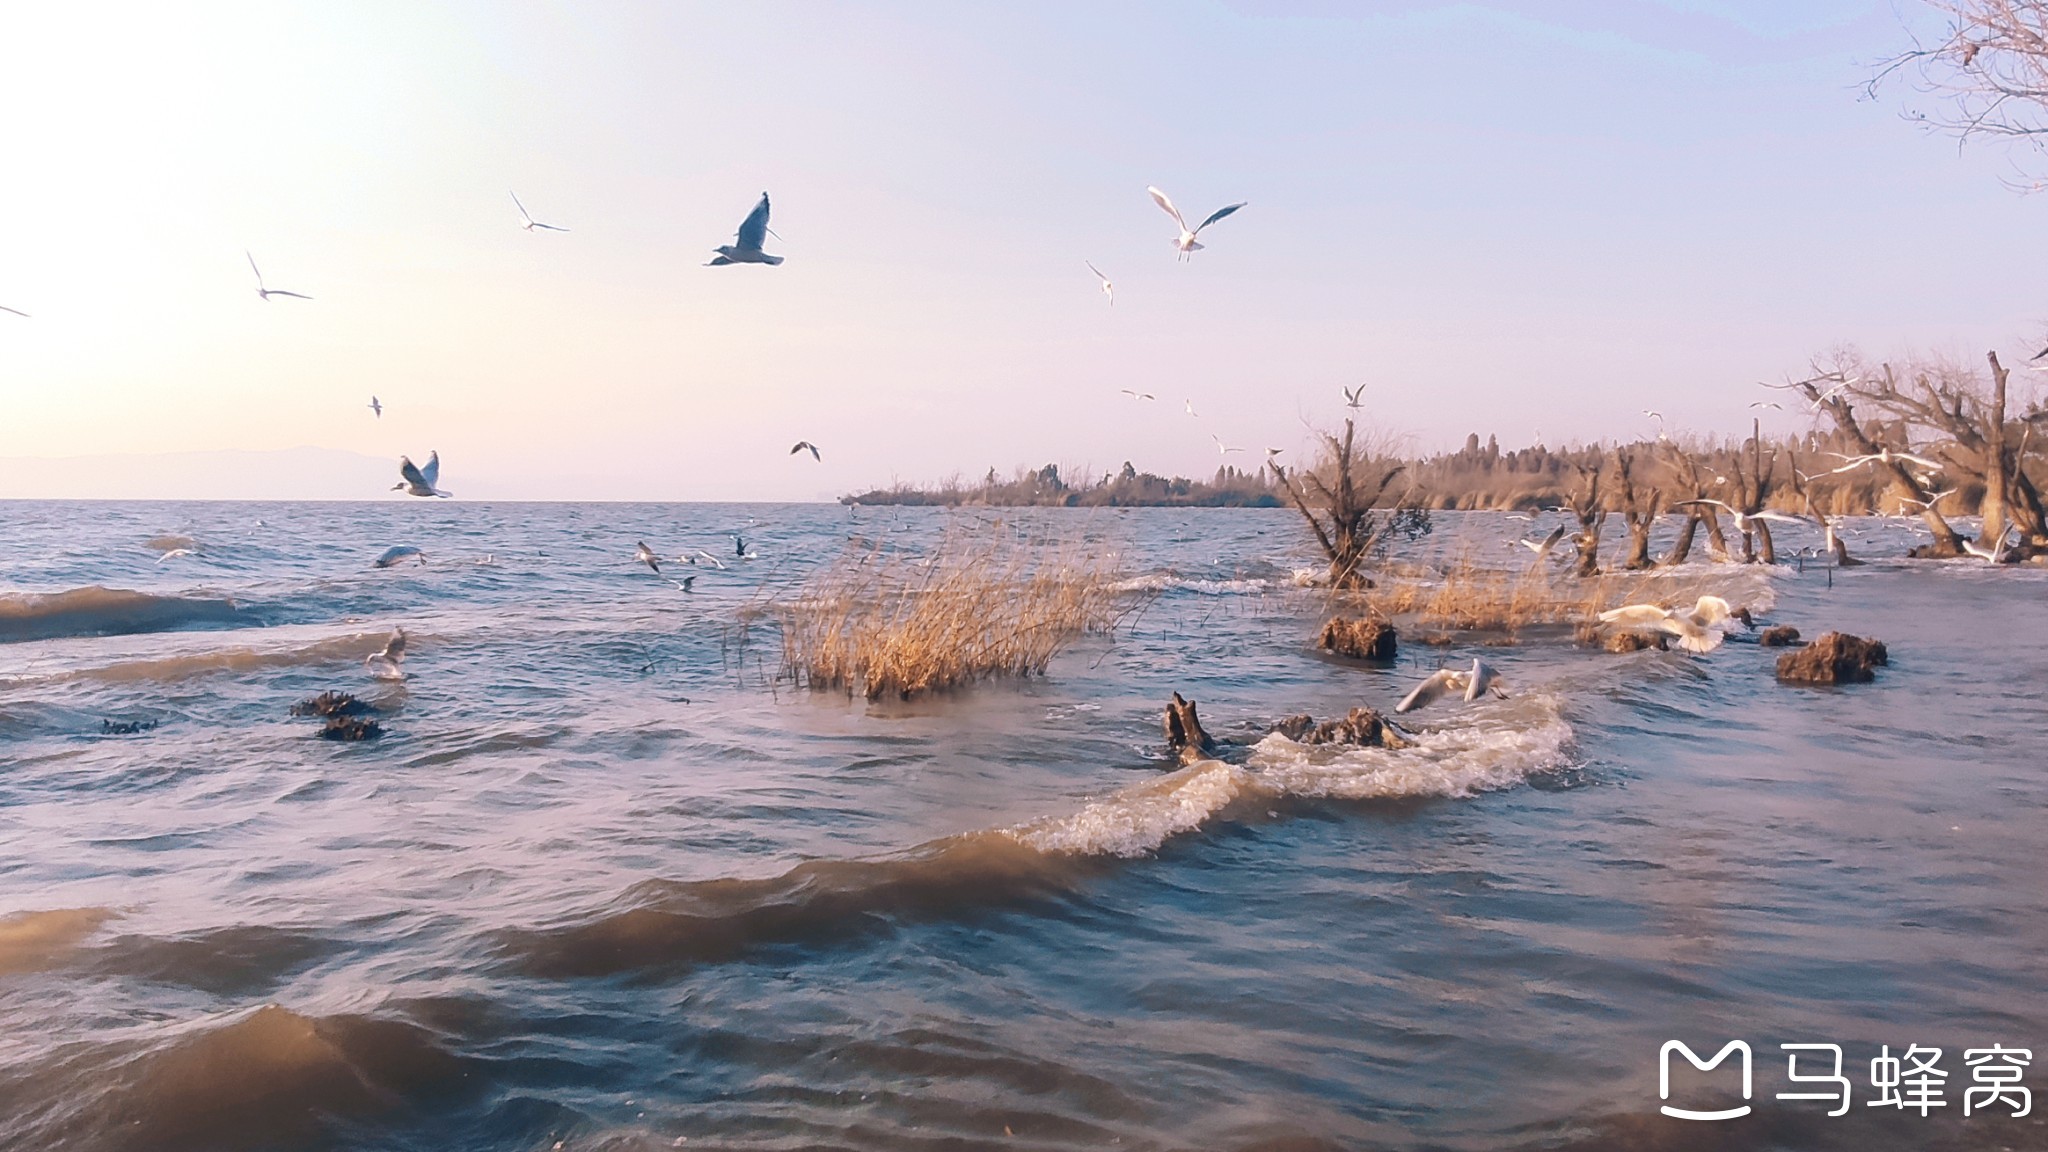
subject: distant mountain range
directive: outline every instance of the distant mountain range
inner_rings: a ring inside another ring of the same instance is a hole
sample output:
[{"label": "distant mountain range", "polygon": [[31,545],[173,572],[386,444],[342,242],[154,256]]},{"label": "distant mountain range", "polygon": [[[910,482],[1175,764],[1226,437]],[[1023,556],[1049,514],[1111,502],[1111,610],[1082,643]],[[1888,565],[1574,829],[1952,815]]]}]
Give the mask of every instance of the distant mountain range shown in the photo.
[{"label": "distant mountain range", "polygon": [[210,451],[37,458],[0,456],[0,499],[255,499],[265,500],[376,499],[396,481],[396,460],[340,450],[300,447],[266,451]]}]

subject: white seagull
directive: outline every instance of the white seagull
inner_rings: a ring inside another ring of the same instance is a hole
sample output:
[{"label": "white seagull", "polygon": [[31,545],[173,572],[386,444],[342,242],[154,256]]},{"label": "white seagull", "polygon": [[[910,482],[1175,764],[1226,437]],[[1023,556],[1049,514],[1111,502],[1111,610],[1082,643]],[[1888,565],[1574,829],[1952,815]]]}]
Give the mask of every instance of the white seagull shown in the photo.
[{"label": "white seagull", "polygon": [[373,395],[371,400],[368,406],[379,419],[381,419],[381,404],[377,396]]},{"label": "white seagull", "polygon": [[1739,619],[1746,625],[1752,624],[1747,609],[1734,609],[1722,598],[1704,594],[1691,609],[1683,611],[1673,610],[1650,604],[1628,605],[1600,613],[1599,622],[1631,629],[1654,629],[1676,636],[1681,647],[1695,653],[1709,652],[1721,645],[1727,621]]},{"label": "white seagull", "polygon": [[2009,549],[2008,545],[2011,529],[2007,529],[2007,533],[2003,533],[1991,548],[1987,549],[1974,540],[1962,540],[1962,546],[1968,554],[1982,558],[1993,564],[2002,563]]},{"label": "white seagull", "polygon": [[759,202],[744,220],[736,235],[736,243],[715,248],[717,255],[707,266],[719,266],[742,263],[759,263],[773,266],[783,263],[783,257],[765,253],[762,248],[769,230],[770,202],[768,193],[764,192]]},{"label": "white seagull", "polygon": [[1189,230],[1181,214],[1165,193],[1156,187],[1148,187],[1147,191],[1157,205],[1171,217],[1179,228],[1179,234],[1173,242],[1181,259],[1191,258],[1192,253],[1205,247],[1196,240],[1203,229],[1245,206],[1246,202],[1230,205],[1215,211],[1193,230]]},{"label": "white seagull", "polygon": [[1212,434],[1212,439],[1216,444],[1219,450],[1219,454],[1225,454],[1245,451],[1240,447],[1227,446],[1218,436]]},{"label": "white seagull", "polygon": [[1101,289],[1109,299],[1109,303],[1113,306],[1114,302],[1113,284],[1105,275],[1090,262],[1084,260],[1084,263],[1100,282]]},{"label": "white seagull", "polygon": [[1198,413],[1193,409],[1191,399],[1185,399],[1184,404],[1187,414],[1191,417],[1199,418]]},{"label": "white seagull", "polygon": [[1559,525],[1545,538],[1539,542],[1524,539],[1517,541],[1535,553],[1537,565],[1541,565],[1564,536],[1566,531],[1565,526]]},{"label": "white seagull", "polygon": [[1757,401],[1749,404],[1748,407],[1755,409],[1769,408],[1776,410],[1782,410],[1782,406],[1778,402],[1770,401]]},{"label": "white seagull", "polygon": [[255,262],[251,253],[245,249],[245,254],[258,282],[257,292],[260,298],[266,301],[273,296],[281,296],[307,300],[311,300],[311,297],[299,293],[282,290],[271,290],[266,287],[260,271]]},{"label": "white seagull", "polygon": [[1346,397],[1346,407],[1357,409],[1362,407],[1361,402],[1361,397],[1366,384],[1362,383],[1355,388],[1342,388],[1343,393]]},{"label": "white seagull", "polygon": [[509,193],[519,212],[523,222],[522,227],[531,233],[537,229],[568,232],[569,229],[535,221],[530,215],[519,200],[515,192]]},{"label": "white seagull", "polygon": [[160,565],[171,559],[190,556],[195,554],[195,550],[190,548],[174,548],[163,553],[156,563]]},{"label": "white seagull", "polygon": [[1833,470],[1828,474],[1837,474],[1851,471],[1871,463],[1891,464],[1897,462],[1905,462],[1938,472],[1946,466],[1937,462],[1903,452],[1882,448],[1877,453],[1853,456],[1830,452],[1829,454],[1847,462],[1841,467]]},{"label": "white seagull", "polygon": [[1749,533],[1756,531],[1758,521],[1771,521],[1804,525],[1810,522],[1805,518],[1767,510],[1752,514],[1744,513],[1721,501],[1709,499],[1697,499],[1675,502],[1670,506],[1675,507],[1704,506],[1710,505],[1723,509],[1733,518],[1738,532]]},{"label": "white seagull", "polygon": [[659,559],[652,549],[643,541],[637,543],[635,555],[635,561],[647,564],[657,575],[660,571]]},{"label": "white seagull", "polygon": [[1811,411],[1817,411],[1828,400],[1851,385],[1860,381],[1861,376],[1846,379],[1826,391],[1819,394],[1811,405]]},{"label": "white seagull", "polygon": [[402,681],[405,677],[401,667],[406,655],[407,637],[402,627],[395,627],[384,648],[379,652],[366,657],[365,665],[371,669],[374,677],[379,680]]},{"label": "white seagull", "polygon": [[1131,397],[1136,401],[1149,401],[1157,399],[1152,393],[1143,393],[1130,389],[1120,389],[1122,393]]},{"label": "white seagull", "polygon": [[1489,692],[1500,698],[1506,699],[1506,693],[1499,687],[1497,671],[1477,658],[1469,671],[1459,671],[1446,668],[1437,670],[1410,692],[1394,709],[1398,715],[1425,707],[1452,692],[1462,693],[1465,701],[1472,702]]},{"label": "white seagull", "polygon": [[799,440],[790,450],[789,455],[796,455],[804,451],[808,450],[813,457],[815,461],[821,462],[821,457],[818,447],[809,441]]},{"label": "white seagull", "polygon": [[403,490],[412,496],[450,498],[453,493],[437,488],[439,466],[438,453],[433,451],[424,467],[417,466],[406,456],[401,456],[400,464],[401,482],[393,486],[392,490]]}]

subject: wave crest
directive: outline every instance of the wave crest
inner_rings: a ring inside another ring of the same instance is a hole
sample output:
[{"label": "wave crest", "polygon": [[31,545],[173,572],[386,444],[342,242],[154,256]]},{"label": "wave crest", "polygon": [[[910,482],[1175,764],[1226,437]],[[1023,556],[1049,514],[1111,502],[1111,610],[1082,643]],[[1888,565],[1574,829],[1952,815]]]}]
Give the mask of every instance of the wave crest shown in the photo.
[{"label": "wave crest", "polygon": [[241,612],[231,600],[153,594],[94,585],[60,592],[0,595],[0,643],[71,637],[157,632],[198,625],[230,625],[244,622]]}]

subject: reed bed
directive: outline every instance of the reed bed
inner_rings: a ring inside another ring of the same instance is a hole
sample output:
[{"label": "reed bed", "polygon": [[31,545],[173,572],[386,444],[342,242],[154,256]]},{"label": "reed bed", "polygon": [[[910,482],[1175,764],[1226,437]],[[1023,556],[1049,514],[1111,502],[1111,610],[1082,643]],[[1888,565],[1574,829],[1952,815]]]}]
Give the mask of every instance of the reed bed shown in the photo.
[{"label": "reed bed", "polygon": [[1117,554],[1071,542],[1026,541],[1007,534],[954,533],[922,556],[873,544],[851,549],[806,582],[794,597],[771,606],[782,635],[784,676],[812,689],[904,698],[961,687],[986,679],[1043,675],[1052,659],[1076,639],[1090,633],[1110,635],[1152,595],[1122,580]]},{"label": "reed bed", "polygon": [[1512,569],[1482,566],[1465,556],[1440,569],[1406,565],[1376,573],[1378,587],[1354,597],[1368,613],[1442,630],[1513,633],[1529,626],[1578,624],[1591,619],[1602,611],[1630,603],[1685,604],[1707,594],[1720,595],[1738,604],[1770,597],[1752,574],[1722,566],[1688,565],[1677,568],[1608,573],[1587,579],[1532,568]]}]

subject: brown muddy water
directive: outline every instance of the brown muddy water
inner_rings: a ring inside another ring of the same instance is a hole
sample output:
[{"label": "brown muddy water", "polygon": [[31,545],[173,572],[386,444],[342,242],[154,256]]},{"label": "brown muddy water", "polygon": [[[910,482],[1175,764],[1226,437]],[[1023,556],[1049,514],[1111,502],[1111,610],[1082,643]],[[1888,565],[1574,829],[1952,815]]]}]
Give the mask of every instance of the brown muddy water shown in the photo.
[{"label": "brown muddy water", "polygon": [[[1893,661],[1869,686],[1794,690],[1772,681],[1772,653],[1738,637],[1709,655],[1591,653],[1554,641],[1491,649],[1411,645],[1390,669],[1342,663],[1310,650],[1323,602],[1291,577],[1311,561],[1291,516],[1272,511],[947,512],[764,506],[0,503],[0,1147],[39,1149],[1715,1149],[2048,1148],[2048,1127],[2005,1102],[1962,1111],[1975,1048],[2047,1050],[2047,572],[1885,561],[1833,573],[1791,565],[1732,577],[1764,621],[1883,638]],[[1158,599],[1118,638],[1078,643],[1041,679],[886,706],[775,687],[773,624],[737,628],[742,609],[795,584],[855,532],[915,551],[964,519],[1001,517],[1010,530],[1098,540]],[[1430,669],[1481,654],[1501,670],[1511,698],[1417,713],[1420,747],[1401,752],[1311,749],[1259,734],[1280,715],[1389,705]],[[1755,1053],[1750,1115],[1725,1122],[1669,1119],[1658,1108],[1741,1105],[1739,1079],[1680,1066],[1659,1099],[1659,1048],[1675,1038],[1705,1057],[1736,1039]],[[1940,1047],[1943,1107],[1873,1107],[1872,1058]],[[385,703],[381,741],[334,745],[287,706],[331,687]],[[1226,761],[1170,772],[1159,748],[1159,707],[1174,689],[1199,700]],[[1851,1106],[1787,1100],[1786,1043],[1839,1044]],[[1446,514],[1425,550],[1504,549],[1529,523]],[[634,542],[719,555],[687,594],[631,561]],[[405,684],[378,685],[361,665],[395,623],[413,635]],[[1903,552],[1909,527],[1856,523],[1851,543],[1870,558]],[[399,543],[424,549],[428,564],[373,570],[371,560]],[[157,538],[186,537],[195,553],[158,564]]]}]

